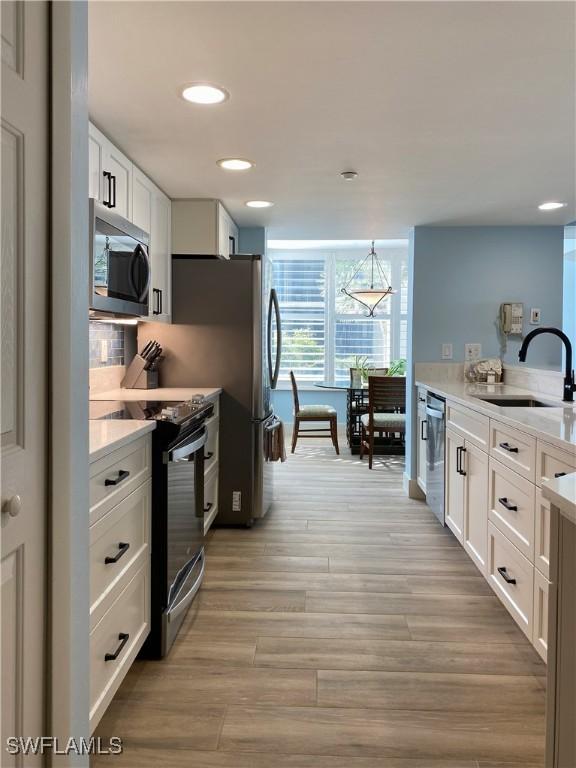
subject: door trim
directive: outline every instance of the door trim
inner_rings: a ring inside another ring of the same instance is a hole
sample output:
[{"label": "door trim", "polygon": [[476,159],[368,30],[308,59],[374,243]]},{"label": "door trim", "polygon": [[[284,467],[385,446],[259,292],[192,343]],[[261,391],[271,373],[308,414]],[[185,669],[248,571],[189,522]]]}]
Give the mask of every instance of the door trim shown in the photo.
[{"label": "door trim", "polygon": [[[52,214],[51,359],[59,362],[51,368],[51,421],[59,427],[51,430],[51,456],[59,458],[51,463],[51,564],[49,733],[65,742],[71,737],[89,737],[89,616],[89,578],[85,560],[89,545],[89,497],[88,370],[87,350],[88,346],[89,266],[87,252],[89,224],[88,215],[88,119],[87,95],[88,3],[75,3],[51,3],[52,45],[51,79],[52,103]],[[88,756],[51,756],[54,765],[88,766]]]}]

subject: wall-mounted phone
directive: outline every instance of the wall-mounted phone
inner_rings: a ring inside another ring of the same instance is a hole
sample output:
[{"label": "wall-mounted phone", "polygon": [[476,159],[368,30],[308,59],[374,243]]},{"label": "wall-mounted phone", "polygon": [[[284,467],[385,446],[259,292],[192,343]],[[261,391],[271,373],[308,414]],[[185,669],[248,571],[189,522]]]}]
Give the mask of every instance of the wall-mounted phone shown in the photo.
[{"label": "wall-mounted phone", "polygon": [[522,335],[523,331],[523,303],[502,303],[500,306],[500,327],[501,331],[504,336],[517,335]]}]

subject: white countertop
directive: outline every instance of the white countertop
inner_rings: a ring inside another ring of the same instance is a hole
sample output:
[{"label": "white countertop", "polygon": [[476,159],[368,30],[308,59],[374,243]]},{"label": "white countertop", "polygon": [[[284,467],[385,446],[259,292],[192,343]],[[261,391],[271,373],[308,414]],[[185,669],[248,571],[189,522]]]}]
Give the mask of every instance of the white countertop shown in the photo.
[{"label": "white countertop", "polygon": [[[472,384],[460,381],[444,381],[418,380],[415,385],[424,387],[446,398],[466,406],[487,416],[529,433],[564,450],[576,451],[576,405],[566,403],[543,394],[502,384]],[[557,403],[557,407],[547,407],[525,408],[498,406],[484,401],[474,395],[502,397],[529,397],[546,402]]]},{"label": "white countertop", "polygon": [[154,430],[156,426],[156,421],[136,420],[97,419],[89,421],[89,448],[90,462],[93,462],[114,450],[133,441]]},{"label": "white countertop", "polygon": [[210,388],[202,387],[190,387],[182,388],[177,388],[135,389],[130,389],[118,388],[90,395],[90,400],[107,401],[128,401],[132,402],[146,399],[151,400],[180,401],[185,401],[190,399],[195,395],[202,395],[207,398],[214,398],[221,394],[222,389],[215,387]]},{"label": "white countertop", "polygon": [[561,514],[572,522],[576,524],[576,472],[568,475],[549,481],[542,485],[542,492],[545,498],[549,500],[552,504],[560,510]]}]

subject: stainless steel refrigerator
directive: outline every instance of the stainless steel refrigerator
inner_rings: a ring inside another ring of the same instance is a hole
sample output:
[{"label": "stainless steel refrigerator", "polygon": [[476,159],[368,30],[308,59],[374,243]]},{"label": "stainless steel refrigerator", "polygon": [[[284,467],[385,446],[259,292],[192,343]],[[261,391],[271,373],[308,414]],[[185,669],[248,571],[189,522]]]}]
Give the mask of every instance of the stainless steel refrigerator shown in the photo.
[{"label": "stainless steel refrigerator", "polygon": [[217,524],[252,524],[253,520],[264,516],[272,503],[274,462],[269,460],[269,434],[280,426],[274,415],[271,400],[271,390],[275,388],[279,372],[281,351],[281,330],[278,300],[272,285],[271,263],[263,256],[236,256],[229,260],[173,256],[172,262],[172,325],[142,323],[139,328],[139,349],[148,338],[156,338],[167,354],[161,369],[161,386],[206,387],[222,387],[219,444],[219,494]]}]

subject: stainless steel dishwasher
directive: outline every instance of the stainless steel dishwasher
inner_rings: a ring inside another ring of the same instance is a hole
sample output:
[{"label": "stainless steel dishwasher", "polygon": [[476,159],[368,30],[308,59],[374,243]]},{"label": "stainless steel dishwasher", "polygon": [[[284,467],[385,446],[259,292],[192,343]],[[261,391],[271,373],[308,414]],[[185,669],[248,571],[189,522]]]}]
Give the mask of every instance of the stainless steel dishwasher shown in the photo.
[{"label": "stainless steel dishwasher", "polygon": [[427,421],[427,466],[426,499],[428,505],[438,518],[442,525],[445,525],[445,404],[445,400],[434,393],[428,392],[426,409]]}]

